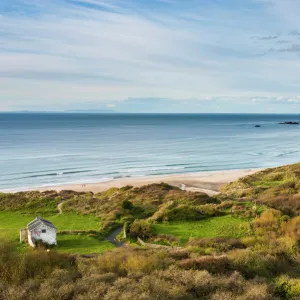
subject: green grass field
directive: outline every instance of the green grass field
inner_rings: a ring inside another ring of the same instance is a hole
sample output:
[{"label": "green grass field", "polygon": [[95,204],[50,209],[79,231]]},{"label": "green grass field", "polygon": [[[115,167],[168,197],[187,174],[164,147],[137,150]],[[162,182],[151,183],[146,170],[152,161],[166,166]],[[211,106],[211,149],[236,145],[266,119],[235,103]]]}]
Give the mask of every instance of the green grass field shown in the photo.
[{"label": "green grass field", "polygon": [[215,217],[199,221],[185,222],[177,222],[166,224],[155,224],[154,227],[158,234],[167,234],[175,236],[180,239],[181,243],[185,243],[191,238],[196,237],[200,238],[213,237],[221,237],[238,238],[244,236],[246,233],[243,227],[247,226],[248,220],[244,219],[237,218],[230,215]]},{"label": "green grass field", "polygon": [[72,253],[81,254],[87,254],[98,253],[96,254],[102,253],[108,250],[115,248],[115,246],[108,241],[99,241],[97,238],[86,235],[80,235],[58,235],[57,238],[58,245],[57,249],[59,252],[68,253],[71,251]]},{"label": "green grass field", "polygon": [[[57,235],[58,246],[57,250],[61,252],[67,252],[77,254],[101,253],[105,250],[115,247],[107,241],[100,241],[96,238],[81,234],[82,235]],[[98,231],[100,228],[100,219],[90,215],[79,215],[75,213],[67,213],[67,214],[47,216],[42,216],[46,219],[52,222],[57,227],[57,231],[68,230],[94,230]],[[11,242],[19,242],[19,230],[24,227],[37,216],[33,215],[25,215],[13,212],[4,212],[0,211],[0,239],[2,239]]]}]

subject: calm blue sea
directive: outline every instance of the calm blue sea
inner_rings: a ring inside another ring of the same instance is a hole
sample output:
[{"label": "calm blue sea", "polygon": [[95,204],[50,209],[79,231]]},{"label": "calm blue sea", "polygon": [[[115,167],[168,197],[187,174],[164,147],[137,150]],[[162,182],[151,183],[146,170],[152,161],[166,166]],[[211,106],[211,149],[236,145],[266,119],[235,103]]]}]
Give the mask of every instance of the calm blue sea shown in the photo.
[{"label": "calm blue sea", "polygon": [[[291,163],[300,161],[300,125],[278,125],[283,121],[300,121],[300,115],[283,115],[199,114],[195,115],[135,114],[59,114],[2,113],[0,117],[0,190],[16,190],[57,184],[93,182],[103,181],[115,178],[177,173],[199,172],[203,171],[268,167]],[[255,129],[256,123],[262,126]]]}]

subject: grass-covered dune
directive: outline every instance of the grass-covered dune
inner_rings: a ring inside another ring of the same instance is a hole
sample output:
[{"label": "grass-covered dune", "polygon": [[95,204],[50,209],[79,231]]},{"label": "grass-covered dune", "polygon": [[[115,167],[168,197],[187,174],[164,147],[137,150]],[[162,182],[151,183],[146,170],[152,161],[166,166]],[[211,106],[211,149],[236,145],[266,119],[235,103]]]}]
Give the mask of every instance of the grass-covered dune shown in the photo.
[{"label": "grass-covered dune", "polygon": [[300,163],[292,165],[284,166],[276,168],[268,169],[262,171],[246,177],[242,178],[235,182],[223,186],[221,198],[223,200],[228,199],[232,200],[233,199],[249,201],[255,201],[269,206],[282,211],[286,214],[292,216],[300,214]]},{"label": "grass-covered dune", "polygon": [[219,202],[203,193],[196,193],[184,192],[177,188],[164,184],[154,184],[138,188],[129,186],[119,189],[114,188],[102,193],[95,194],[91,193],[81,193],[70,191],[63,191],[58,193],[54,191],[40,192],[35,191],[6,194],[0,192],[0,238],[14,242],[18,241],[20,228],[24,228],[32,219],[39,215],[54,223],[57,229],[58,251],[78,254],[101,253],[106,250],[114,246],[104,239],[114,228],[122,226],[126,222],[132,222],[136,219],[145,219],[152,216],[161,211],[161,207],[167,204],[168,208],[161,217],[172,215],[174,220],[182,219],[186,220],[193,219],[200,219],[205,217],[205,212],[201,211],[199,205]]},{"label": "grass-covered dune", "polygon": [[[44,193],[32,192],[0,195],[0,278],[0,299],[118,299],[124,300],[133,299],[148,300],[152,299],[257,300],[300,300],[300,229],[299,180],[300,164],[265,170],[224,186],[220,195],[210,197],[202,193],[190,193],[165,184],[157,184],[136,188],[129,186],[119,189],[113,189],[97,194],[66,191],[59,193],[52,191]],[[23,227],[37,213],[54,222],[59,231],[57,248],[47,252],[42,249],[33,250],[23,245],[22,251],[16,245],[19,227]],[[103,239],[112,229],[122,226],[126,229],[127,238],[123,240],[125,247],[113,249],[113,245]],[[99,253],[92,258],[81,254]],[[138,243],[138,237],[142,238],[146,243]]]}]

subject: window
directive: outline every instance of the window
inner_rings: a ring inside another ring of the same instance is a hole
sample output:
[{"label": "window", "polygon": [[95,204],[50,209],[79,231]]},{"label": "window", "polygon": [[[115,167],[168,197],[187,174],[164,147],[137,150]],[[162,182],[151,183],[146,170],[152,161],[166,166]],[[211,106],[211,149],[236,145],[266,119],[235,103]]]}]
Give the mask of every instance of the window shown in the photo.
[{"label": "window", "polygon": [[42,229],[42,233],[46,233],[46,229]]}]

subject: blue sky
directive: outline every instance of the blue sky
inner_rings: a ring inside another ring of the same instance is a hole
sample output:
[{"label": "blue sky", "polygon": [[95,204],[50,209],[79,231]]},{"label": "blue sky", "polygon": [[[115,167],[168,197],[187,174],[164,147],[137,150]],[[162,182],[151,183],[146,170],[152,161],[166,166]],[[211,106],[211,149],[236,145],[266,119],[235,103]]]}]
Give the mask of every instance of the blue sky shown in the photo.
[{"label": "blue sky", "polygon": [[122,112],[229,112],[299,113],[300,105],[300,19],[300,1],[296,0],[53,0],[2,0],[0,4],[0,110],[71,110],[109,109]]}]

